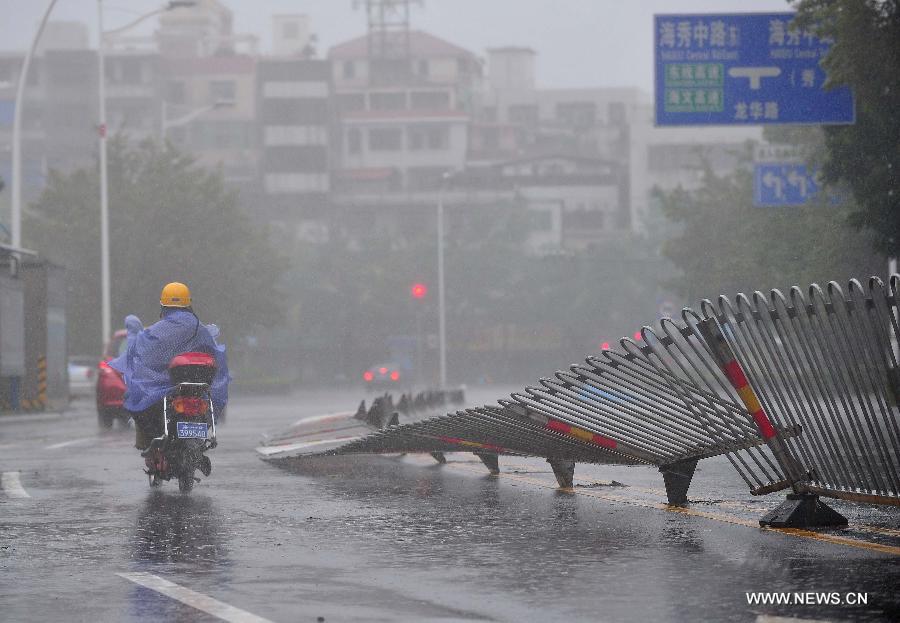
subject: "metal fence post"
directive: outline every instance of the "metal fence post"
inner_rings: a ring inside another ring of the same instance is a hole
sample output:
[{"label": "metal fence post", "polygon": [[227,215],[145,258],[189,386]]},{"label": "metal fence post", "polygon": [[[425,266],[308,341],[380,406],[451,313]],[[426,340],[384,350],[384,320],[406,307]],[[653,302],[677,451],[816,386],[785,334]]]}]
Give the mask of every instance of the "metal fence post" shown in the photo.
[{"label": "metal fence post", "polygon": [[820,501],[817,495],[810,493],[806,485],[808,474],[791,454],[783,440],[779,438],[771,421],[762,406],[716,319],[710,316],[699,323],[698,327],[714,359],[735,390],[756,424],[761,435],[777,460],[793,491],[781,505],[760,519],[760,526],[783,527],[819,527],[847,525],[847,519]]}]

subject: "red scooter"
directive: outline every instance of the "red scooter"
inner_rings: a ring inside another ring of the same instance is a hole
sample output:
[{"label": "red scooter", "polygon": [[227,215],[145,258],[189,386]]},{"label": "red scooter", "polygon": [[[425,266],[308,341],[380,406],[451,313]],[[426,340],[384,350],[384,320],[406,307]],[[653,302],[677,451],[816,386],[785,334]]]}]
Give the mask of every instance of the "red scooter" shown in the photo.
[{"label": "red scooter", "polygon": [[163,434],[153,439],[147,453],[147,473],[151,487],[159,486],[161,482],[176,478],[182,493],[190,492],[198,478],[193,474],[199,469],[206,478],[211,472],[211,463],[205,452],[217,447],[216,430],[216,416],[210,390],[217,369],[214,356],[200,352],[187,352],[172,358],[168,367],[170,377],[175,387],[163,400]]}]

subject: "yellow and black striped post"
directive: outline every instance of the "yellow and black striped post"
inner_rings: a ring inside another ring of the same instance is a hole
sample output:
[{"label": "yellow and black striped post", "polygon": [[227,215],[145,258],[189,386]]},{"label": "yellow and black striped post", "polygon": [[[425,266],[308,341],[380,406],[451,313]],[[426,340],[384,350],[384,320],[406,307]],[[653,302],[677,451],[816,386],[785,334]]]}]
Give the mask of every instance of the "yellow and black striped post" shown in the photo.
[{"label": "yellow and black striped post", "polygon": [[45,355],[41,355],[38,359],[38,395],[36,401],[36,409],[42,410],[46,408],[47,402],[47,363]]},{"label": "yellow and black striped post", "polygon": [[20,404],[20,408],[25,411],[41,411],[45,409],[47,404],[47,367],[46,356],[42,355],[38,357],[37,367],[38,371],[37,380],[37,389],[36,396],[21,399]]},{"label": "yellow and black striped post", "polygon": [[772,451],[783,471],[794,492],[799,493],[806,490],[803,481],[809,476],[792,455],[783,440],[779,437],[769,416],[761,405],[757,396],[724,333],[714,318],[709,318],[698,324],[700,332],[707,344],[714,359],[734,389],[757,426],[763,440]]}]

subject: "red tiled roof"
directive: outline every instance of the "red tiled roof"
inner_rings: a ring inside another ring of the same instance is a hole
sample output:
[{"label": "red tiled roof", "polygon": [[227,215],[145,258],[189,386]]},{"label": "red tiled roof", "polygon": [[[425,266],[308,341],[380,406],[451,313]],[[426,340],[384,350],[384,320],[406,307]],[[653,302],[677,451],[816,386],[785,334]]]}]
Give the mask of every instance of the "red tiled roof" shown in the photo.
[{"label": "red tiled roof", "polygon": [[256,59],[250,56],[242,55],[232,55],[230,56],[216,56],[172,59],[167,62],[167,68],[171,73],[179,75],[188,74],[251,74],[255,71]]},{"label": "red tiled roof", "polygon": [[[457,57],[461,56],[470,57],[475,57],[474,53],[423,31],[410,31],[410,54],[415,57],[444,57],[448,56]],[[332,59],[355,59],[368,57],[368,35],[364,35],[330,47],[328,57]]]}]

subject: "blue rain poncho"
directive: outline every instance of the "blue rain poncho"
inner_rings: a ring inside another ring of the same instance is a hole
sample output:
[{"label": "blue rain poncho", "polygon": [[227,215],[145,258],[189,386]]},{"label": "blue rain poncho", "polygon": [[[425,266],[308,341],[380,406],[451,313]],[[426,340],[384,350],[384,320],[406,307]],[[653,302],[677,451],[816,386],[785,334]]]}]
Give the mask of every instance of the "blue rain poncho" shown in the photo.
[{"label": "blue rain poncho", "polygon": [[216,357],[217,373],[211,387],[212,400],[216,411],[221,413],[227,402],[227,390],[230,377],[227,367],[225,347],[216,342],[219,331],[215,324],[205,325],[190,311],[179,309],[166,309],[158,322],[145,329],[139,319],[133,315],[126,317],[127,347],[123,354],[109,362],[110,367],[123,374],[126,386],[124,408],[131,412],[141,412],[160,401],[174,386],[169,378],[168,365],[171,359],[179,354],[187,352],[205,352]]}]

